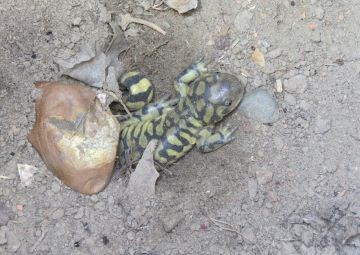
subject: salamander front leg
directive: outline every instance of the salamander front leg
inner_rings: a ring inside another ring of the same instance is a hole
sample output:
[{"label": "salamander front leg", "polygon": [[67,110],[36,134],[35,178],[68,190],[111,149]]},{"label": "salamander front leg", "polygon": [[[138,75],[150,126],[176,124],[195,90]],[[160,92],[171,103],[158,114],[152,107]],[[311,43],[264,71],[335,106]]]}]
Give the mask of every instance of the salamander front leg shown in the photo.
[{"label": "salamander front leg", "polygon": [[196,144],[198,149],[202,152],[207,153],[205,152],[210,152],[216,150],[224,145],[229,143],[235,139],[234,134],[238,127],[234,128],[230,128],[226,126],[222,127],[217,131],[213,132],[211,130],[207,129],[202,130],[199,134],[199,137]]}]

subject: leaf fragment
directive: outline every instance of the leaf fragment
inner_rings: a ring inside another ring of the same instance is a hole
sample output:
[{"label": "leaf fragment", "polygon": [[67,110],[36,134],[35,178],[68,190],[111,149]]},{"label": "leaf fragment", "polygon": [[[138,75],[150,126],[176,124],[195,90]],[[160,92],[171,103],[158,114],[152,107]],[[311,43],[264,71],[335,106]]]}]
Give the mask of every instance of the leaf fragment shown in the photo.
[{"label": "leaf fragment", "polygon": [[159,174],[155,168],[154,164],[153,153],[155,149],[157,144],[157,140],[152,140],[148,145],[143,154],[135,170],[131,175],[127,189],[127,193],[131,202],[135,203],[139,206],[150,199],[155,197],[155,185],[156,181],[159,176]]},{"label": "leaf fragment", "polygon": [[256,48],[252,55],[252,60],[258,65],[262,67],[264,67],[266,62],[265,63],[265,58],[262,52],[257,48]]},{"label": "leaf fragment", "polygon": [[185,13],[189,11],[197,8],[198,4],[198,0],[166,0],[165,3],[171,8],[177,11],[181,14]]},{"label": "leaf fragment", "polygon": [[20,178],[21,182],[25,187],[30,185],[32,182],[34,178],[33,176],[34,174],[37,170],[37,168],[33,166],[26,164],[17,164],[18,170],[18,171]]}]

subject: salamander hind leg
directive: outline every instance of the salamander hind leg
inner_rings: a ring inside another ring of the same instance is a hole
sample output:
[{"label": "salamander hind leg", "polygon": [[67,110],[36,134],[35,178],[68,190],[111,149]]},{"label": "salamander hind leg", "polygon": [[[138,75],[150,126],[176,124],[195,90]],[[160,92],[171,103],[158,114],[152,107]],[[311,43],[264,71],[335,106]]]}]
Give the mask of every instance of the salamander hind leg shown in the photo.
[{"label": "salamander hind leg", "polygon": [[166,134],[166,136],[164,136],[160,139],[157,147],[154,153],[154,157],[157,162],[164,164],[170,164],[175,162],[186,154],[196,143],[196,138],[189,132],[185,130],[175,128],[171,128]]}]

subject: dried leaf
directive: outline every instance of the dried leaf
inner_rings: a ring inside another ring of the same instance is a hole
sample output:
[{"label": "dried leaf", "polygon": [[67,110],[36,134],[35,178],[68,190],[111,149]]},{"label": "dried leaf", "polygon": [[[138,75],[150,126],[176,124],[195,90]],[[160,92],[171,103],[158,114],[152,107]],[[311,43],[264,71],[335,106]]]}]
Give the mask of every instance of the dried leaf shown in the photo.
[{"label": "dried leaf", "polygon": [[[59,58],[55,58],[55,62],[64,70],[63,74],[67,75],[73,78],[93,87],[108,89],[118,95],[119,91],[117,81],[123,72],[122,64],[119,59],[119,54],[128,48],[127,42],[123,33],[115,22],[111,22],[110,25],[113,31],[113,37],[107,49],[103,52],[95,53],[95,46],[89,46],[89,44],[85,44],[80,48],[80,52],[73,57],[65,60]],[[111,70],[109,73],[108,70],[111,66]],[[107,76],[111,74],[111,78]]]},{"label": "dried leaf", "polygon": [[19,176],[21,181],[24,186],[29,186],[32,182],[34,178],[33,176],[34,174],[37,170],[37,168],[33,166],[25,164],[17,164]]},{"label": "dried leaf", "polygon": [[180,13],[181,14],[185,13],[193,9],[196,9],[198,5],[198,0],[166,0],[165,2],[170,8],[174,9]]},{"label": "dried leaf", "polygon": [[100,53],[89,61],[82,62],[76,65],[72,68],[63,73],[75,79],[83,82],[93,87],[102,88],[105,82],[106,76],[106,69],[109,64],[109,61],[104,53]]},{"label": "dried leaf", "polygon": [[155,149],[157,144],[156,140],[152,140],[148,145],[134,172],[131,175],[127,189],[127,193],[129,196],[130,201],[137,203],[139,205],[147,201],[155,196],[155,185],[156,181],[159,176],[159,174],[155,168],[154,163],[153,157],[153,153]]},{"label": "dried leaf", "polygon": [[74,56],[68,59],[64,59],[55,57],[54,60],[62,69],[69,69],[74,68],[75,65],[88,61],[94,58],[96,54],[95,53],[95,46],[94,42],[89,44],[85,44],[81,47],[79,52]]},{"label": "dried leaf", "polygon": [[252,55],[252,59],[254,62],[255,63],[260,66],[263,67],[265,66],[265,58],[262,52],[257,48],[256,48]]}]

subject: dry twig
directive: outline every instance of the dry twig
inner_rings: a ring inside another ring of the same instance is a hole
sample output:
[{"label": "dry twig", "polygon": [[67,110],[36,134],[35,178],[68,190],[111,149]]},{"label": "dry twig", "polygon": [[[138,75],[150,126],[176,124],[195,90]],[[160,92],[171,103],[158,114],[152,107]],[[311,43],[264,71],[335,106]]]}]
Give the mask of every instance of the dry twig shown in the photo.
[{"label": "dry twig", "polygon": [[124,30],[126,30],[128,25],[132,23],[142,24],[143,25],[147,26],[160,33],[164,35],[166,35],[166,33],[162,28],[155,24],[146,20],[138,18],[133,17],[129,14],[128,13],[124,14],[119,15],[121,16],[120,27]]}]

